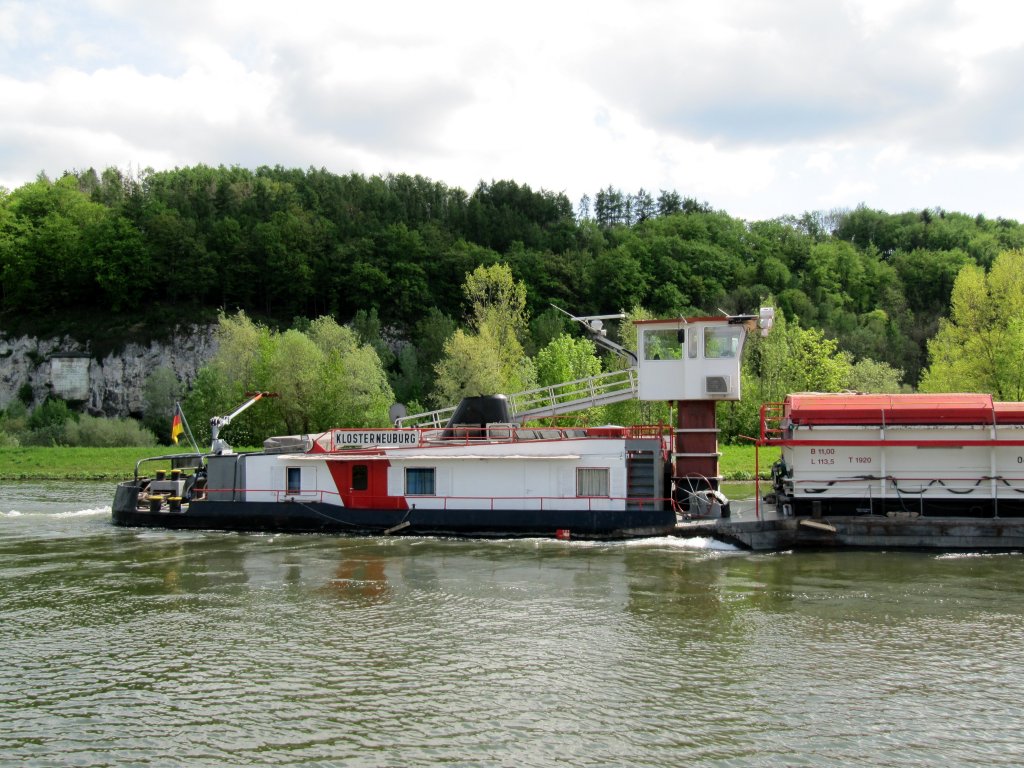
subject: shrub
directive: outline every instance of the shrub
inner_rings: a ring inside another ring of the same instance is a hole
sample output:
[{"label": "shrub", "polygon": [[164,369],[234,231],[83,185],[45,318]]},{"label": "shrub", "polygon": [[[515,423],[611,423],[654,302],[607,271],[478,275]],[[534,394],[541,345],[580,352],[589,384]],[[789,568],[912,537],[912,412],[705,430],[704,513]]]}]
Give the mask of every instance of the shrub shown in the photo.
[{"label": "shrub", "polygon": [[28,429],[33,430],[43,430],[54,427],[61,427],[68,422],[76,419],[77,415],[72,412],[65,401],[48,397],[43,403],[34,410],[28,420]]},{"label": "shrub", "polygon": [[155,434],[131,418],[102,418],[84,415],[76,421],[68,422],[64,432],[64,445],[82,447],[149,447],[158,444]]},{"label": "shrub", "polygon": [[59,424],[50,424],[37,427],[26,432],[21,441],[24,446],[43,446],[45,447],[65,445],[65,425],[61,423]]}]

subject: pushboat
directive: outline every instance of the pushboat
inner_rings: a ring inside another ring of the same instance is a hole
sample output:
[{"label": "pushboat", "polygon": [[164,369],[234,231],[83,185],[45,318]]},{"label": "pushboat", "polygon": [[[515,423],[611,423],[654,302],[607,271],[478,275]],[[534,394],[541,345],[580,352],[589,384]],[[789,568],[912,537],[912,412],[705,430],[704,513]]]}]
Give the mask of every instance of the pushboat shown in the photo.
[{"label": "pushboat", "polygon": [[118,486],[113,507],[113,522],[124,526],[332,533],[488,536],[541,536],[618,538],[669,534],[675,527],[678,512],[667,492],[667,441],[657,428],[594,427],[590,428],[524,428],[512,421],[504,395],[464,398],[447,426],[440,428],[334,429],[318,435],[269,438],[260,452],[224,452],[153,458],[173,468],[140,474]]},{"label": "pushboat", "polygon": [[[634,354],[607,338],[602,320],[622,315],[576,317],[598,343],[625,358],[627,368],[531,392],[466,398],[454,409],[396,419],[393,429],[334,429],[318,434],[268,438],[261,451],[237,453],[219,436],[219,430],[266,393],[258,393],[228,416],[211,419],[212,443],[209,451],[151,457],[137,462],[133,477],[117,485],[112,508],[113,524],[128,526],[255,531],[318,532],[389,535],[534,536],[612,539],[671,535],[693,518],[714,519],[729,515],[729,500],[721,493],[714,412],[717,401],[740,399],[740,358],[747,333],[759,326],[767,333],[774,312],[766,307],[760,314],[638,321],[639,352]],[[636,398],[655,401],[677,400],[677,424],[626,427],[613,425],[579,428],[526,426],[539,420],[594,406]]]}]

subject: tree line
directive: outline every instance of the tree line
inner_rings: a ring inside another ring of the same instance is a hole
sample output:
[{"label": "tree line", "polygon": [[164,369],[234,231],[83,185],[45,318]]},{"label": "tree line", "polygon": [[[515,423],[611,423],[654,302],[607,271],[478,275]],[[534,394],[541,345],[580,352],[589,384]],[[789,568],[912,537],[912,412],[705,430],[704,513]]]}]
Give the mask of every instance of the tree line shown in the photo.
[{"label": "tree line", "polygon": [[[75,319],[91,313],[100,323],[119,328],[144,314],[153,334],[161,316],[231,317],[240,310],[252,321],[264,350],[290,329],[310,343],[289,336],[295,354],[311,356],[319,341],[307,334],[325,317],[353,334],[355,348],[373,350],[390,397],[421,407],[448,405],[458,393],[483,384],[520,388],[613,365],[582,348],[552,304],[583,315],[622,310],[657,317],[751,311],[770,299],[787,321],[786,353],[793,360],[835,360],[830,386],[901,386],[935,388],[955,379],[969,384],[974,366],[956,362],[959,350],[986,346],[970,322],[992,322],[992,316],[957,305],[984,286],[1000,255],[1024,248],[1024,227],[1014,221],[932,209],[894,214],[861,207],[748,222],[672,191],[627,193],[610,186],[574,206],[565,195],[507,181],[482,182],[470,193],[416,175],[336,175],[324,169],[194,167],[126,174],[115,168],[68,173],[55,180],[41,177],[12,191],[0,190],[0,319],[9,330],[55,312]],[[772,357],[753,353],[748,374],[757,387],[808,387],[822,376],[811,368],[772,379]],[[732,406],[736,435],[750,421]],[[465,361],[483,359],[493,368],[482,372]],[[989,368],[1013,368],[1005,354]]]},{"label": "tree line", "polygon": [[409,340],[432,306],[457,320],[465,302],[458,287],[477,265],[507,264],[527,286],[527,309],[536,318],[552,303],[582,314],[642,306],[659,315],[751,311],[770,294],[791,319],[820,329],[852,355],[884,361],[905,371],[908,384],[916,385],[926,358],[927,344],[948,308],[953,279],[969,263],[988,269],[1000,251],[1024,247],[1024,230],[1018,222],[936,210],[891,214],[864,207],[748,222],[671,191],[626,193],[609,186],[575,208],[565,195],[507,181],[482,182],[470,193],[418,176],[337,175],[324,169],[192,167],[130,175],[113,168],[69,173],[54,181],[42,178],[0,195],[0,315],[9,327],[36,313],[63,309],[126,316],[155,305],[209,313],[241,309],[277,324],[327,315],[346,323],[372,309],[390,333]]}]

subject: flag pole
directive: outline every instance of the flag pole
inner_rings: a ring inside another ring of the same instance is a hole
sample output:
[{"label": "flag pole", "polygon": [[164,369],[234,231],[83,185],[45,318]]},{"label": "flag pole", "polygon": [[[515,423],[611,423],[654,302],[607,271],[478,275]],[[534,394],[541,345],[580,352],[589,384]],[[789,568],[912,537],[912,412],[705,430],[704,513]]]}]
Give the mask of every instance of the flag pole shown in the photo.
[{"label": "flag pole", "polygon": [[195,453],[200,453],[199,449],[179,402],[176,401],[175,405],[176,413],[180,415],[185,434],[187,437]]}]

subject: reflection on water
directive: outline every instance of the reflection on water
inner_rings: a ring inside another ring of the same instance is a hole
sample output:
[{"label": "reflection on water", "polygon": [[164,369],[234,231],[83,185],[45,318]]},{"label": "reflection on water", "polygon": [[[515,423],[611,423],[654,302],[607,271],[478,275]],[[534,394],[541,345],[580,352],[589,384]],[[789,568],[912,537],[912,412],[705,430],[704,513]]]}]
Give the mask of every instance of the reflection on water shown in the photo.
[{"label": "reflection on water", "polygon": [[670,540],[618,543],[272,536],[117,529],[109,525],[109,489],[101,484],[13,484],[0,488],[0,765],[620,765],[1021,764],[1024,753],[1017,712],[1021,693],[1024,563],[1019,555],[959,557],[901,553],[747,554],[705,542]]}]

